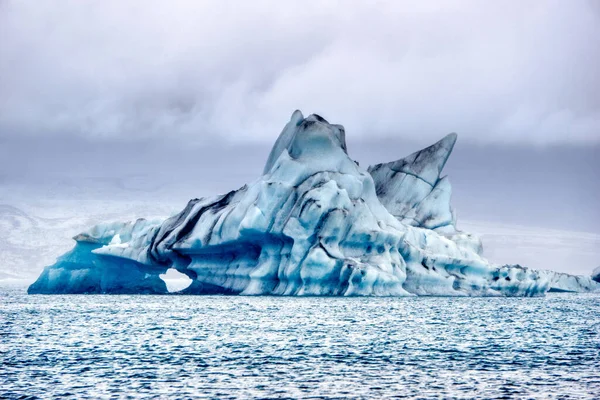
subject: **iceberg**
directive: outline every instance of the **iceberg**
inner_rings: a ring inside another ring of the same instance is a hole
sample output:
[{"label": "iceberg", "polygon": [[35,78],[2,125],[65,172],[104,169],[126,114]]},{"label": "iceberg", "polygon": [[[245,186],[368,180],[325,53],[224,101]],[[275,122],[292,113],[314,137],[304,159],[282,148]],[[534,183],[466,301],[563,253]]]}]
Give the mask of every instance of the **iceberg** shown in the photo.
[{"label": "iceberg", "polygon": [[28,293],[168,293],[160,276],[171,268],[189,277],[193,283],[179,293],[193,294],[286,295],[308,296],[399,296],[422,295],[458,296],[538,296],[550,291],[598,291],[600,284],[591,278],[530,269],[516,265],[494,265],[483,258],[481,241],[476,236],[457,230],[455,214],[450,205],[451,187],[448,178],[440,175],[457,140],[456,134],[448,135],[437,143],[400,160],[363,169],[348,154],[344,126],[331,124],[315,113],[306,118],[296,110],[271,149],[262,176],[253,182],[223,195],[191,200],[181,212],[164,220],[138,220],[134,222],[101,224],[75,236],[75,248],[59,258],[56,263],[45,268],[36,282],[29,287]]}]

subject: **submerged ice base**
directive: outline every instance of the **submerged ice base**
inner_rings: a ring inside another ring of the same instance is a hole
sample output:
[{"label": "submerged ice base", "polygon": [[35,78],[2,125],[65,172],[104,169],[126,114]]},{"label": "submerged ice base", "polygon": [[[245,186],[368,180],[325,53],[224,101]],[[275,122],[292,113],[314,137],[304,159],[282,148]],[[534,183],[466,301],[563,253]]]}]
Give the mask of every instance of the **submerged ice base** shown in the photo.
[{"label": "submerged ice base", "polygon": [[76,247],[44,270],[36,282],[30,286],[29,293],[168,293],[160,275],[172,268],[192,279],[192,284],[181,292],[192,294],[393,296],[420,295],[480,296],[536,296],[551,291],[592,291],[600,287],[591,277],[580,277],[507,265],[492,265],[482,257],[482,244],[476,236],[457,230],[455,214],[450,205],[451,189],[448,179],[440,175],[457,139],[454,133],[431,146],[400,160],[363,169],[347,155],[344,127],[329,123],[316,114],[306,118],[297,110],[277,140],[269,156],[262,176],[250,184],[224,195],[191,200],[182,212],[166,220],[103,224],[76,236]]}]

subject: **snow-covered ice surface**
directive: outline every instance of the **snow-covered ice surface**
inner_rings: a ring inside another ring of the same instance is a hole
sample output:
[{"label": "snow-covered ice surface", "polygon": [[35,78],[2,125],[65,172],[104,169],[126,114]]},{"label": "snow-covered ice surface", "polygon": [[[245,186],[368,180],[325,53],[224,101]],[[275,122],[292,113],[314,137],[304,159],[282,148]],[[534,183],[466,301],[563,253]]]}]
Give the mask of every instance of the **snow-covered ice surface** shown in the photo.
[{"label": "snow-covered ice surface", "polygon": [[306,118],[297,110],[276,142],[268,158],[263,175],[253,182],[223,195],[191,200],[179,214],[163,220],[139,219],[131,222],[103,223],[77,235],[75,248],[47,267],[29,289],[29,293],[167,293],[167,288],[160,276],[173,268],[193,281],[183,292],[196,294],[295,295],[367,295],[390,296],[422,295],[477,296],[535,296],[550,291],[592,291],[600,287],[591,277],[577,277],[546,271],[538,271],[515,265],[493,265],[481,256],[481,243],[478,237],[456,230],[456,219],[450,205],[451,188],[448,179],[440,175],[456,141],[456,135],[449,135],[436,144],[395,162],[377,165],[365,170],[348,156],[343,126],[329,123],[316,114]]}]

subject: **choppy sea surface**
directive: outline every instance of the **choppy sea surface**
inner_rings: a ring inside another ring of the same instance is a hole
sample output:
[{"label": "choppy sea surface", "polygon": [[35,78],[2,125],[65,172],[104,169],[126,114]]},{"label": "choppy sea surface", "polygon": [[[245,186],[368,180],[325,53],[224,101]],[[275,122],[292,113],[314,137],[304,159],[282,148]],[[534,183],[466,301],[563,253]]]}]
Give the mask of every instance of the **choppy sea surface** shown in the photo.
[{"label": "choppy sea surface", "polygon": [[22,288],[0,290],[0,398],[122,398],[376,398],[600,398],[600,295],[556,294],[541,298],[286,298],[281,297],[72,295],[28,296]]}]

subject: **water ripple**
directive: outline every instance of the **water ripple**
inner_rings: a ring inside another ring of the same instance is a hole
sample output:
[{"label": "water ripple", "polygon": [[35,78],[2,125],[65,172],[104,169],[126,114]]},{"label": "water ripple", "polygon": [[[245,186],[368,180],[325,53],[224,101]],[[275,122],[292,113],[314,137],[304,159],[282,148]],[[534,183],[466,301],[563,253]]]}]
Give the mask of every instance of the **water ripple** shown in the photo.
[{"label": "water ripple", "polygon": [[597,398],[600,388],[600,296],[562,294],[532,299],[388,298],[315,298],[152,296],[26,296],[22,291],[4,290],[0,293],[0,398],[94,398],[126,397],[223,398],[487,398]]}]

